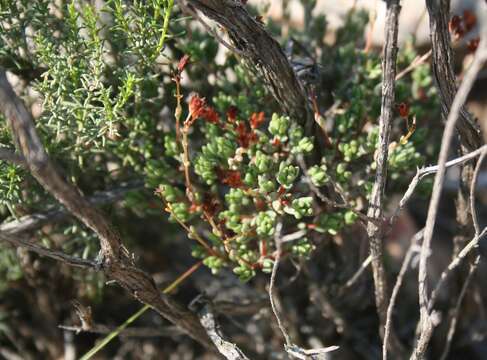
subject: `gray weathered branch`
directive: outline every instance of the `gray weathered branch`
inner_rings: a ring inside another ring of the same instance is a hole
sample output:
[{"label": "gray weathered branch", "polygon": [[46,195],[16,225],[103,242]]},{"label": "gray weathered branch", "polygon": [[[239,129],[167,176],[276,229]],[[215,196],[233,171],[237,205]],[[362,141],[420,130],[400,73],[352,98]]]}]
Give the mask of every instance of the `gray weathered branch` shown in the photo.
[{"label": "gray weathered branch", "polygon": [[[436,174],[425,227],[424,240],[422,245],[418,276],[418,286],[420,310],[420,335],[412,354],[411,359],[418,360],[423,359],[426,351],[436,323],[433,310],[429,306],[427,280],[427,272],[428,258],[431,251],[431,243],[435,224],[437,216],[439,203],[446,171],[446,165],[452,139],[459,119],[464,119],[463,114],[463,106],[479,72],[487,58],[487,40],[485,37],[481,40],[473,61],[466,73],[463,81],[457,92],[451,105],[442,139],[441,148],[438,163],[438,170]],[[427,1],[429,9],[437,5],[432,1]],[[432,30],[432,37],[435,33],[434,28]]]},{"label": "gray weathered branch", "polygon": [[38,254],[58,261],[74,267],[93,269],[96,268],[96,262],[70,256],[62,252],[47,248],[29,241],[10,234],[7,234],[0,232],[0,242],[5,242],[10,244],[15,247],[21,247],[25,248],[30,251],[34,252]]},{"label": "gray weathered branch", "polygon": [[[12,221],[0,224],[0,232],[7,234],[18,234],[23,232],[36,230],[48,222],[59,221],[71,215],[65,208],[56,208],[40,213],[36,213],[20,217],[20,218]],[[143,188],[143,181],[135,181],[128,183],[123,183],[113,189],[97,193],[87,199],[92,205],[97,206],[113,203],[121,199],[129,192]]]},{"label": "gray weathered branch", "polygon": [[[401,199],[394,213],[389,220],[389,224],[392,225],[399,214],[404,208],[414,193],[421,180],[426,176],[434,174],[438,171],[439,167],[438,165],[432,165],[417,170],[416,174],[409,184],[408,188]],[[448,168],[461,165],[476,158],[476,157],[480,155],[487,150],[487,145],[483,145],[483,146],[476,150],[455,159],[448,161],[445,165],[446,168]]]},{"label": "gray weathered branch", "polygon": [[[397,55],[398,23],[400,9],[399,0],[389,0],[387,6],[385,33],[385,40],[382,69],[383,71],[381,112],[379,124],[379,146],[376,158],[377,168],[367,216],[376,220],[382,220],[384,205],[384,193],[387,176],[387,165],[391,126],[394,114],[396,66]],[[367,225],[367,232],[369,237],[372,266],[375,289],[375,300],[380,323],[380,334],[383,339],[387,316],[388,296],[387,280],[383,260],[383,228],[370,220]],[[392,330],[389,337],[392,343],[384,345],[393,352],[394,358],[400,358],[401,345]]]},{"label": "gray weathered branch", "polygon": [[228,360],[249,360],[247,356],[239,349],[237,345],[225,339],[219,325],[216,320],[210,301],[200,294],[190,305],[193,310],[197,311],[201,324],[205,328],[211,339],[221,354]]},{"label": "gray weathered branch", "polygon": [[[455,74],[453,68],[453,53],[451,45],[450,33],[448,25],[450,17],[450,0],[426,0],[430,23],[430,31],[432,46],[432,60],[433,72],[437,87],[440,93],[442,114],[445,119],[447,118],[457,91]],[[461,143],[468,151],[472,151],[478,148],[482,143],[480,130],[472,116],[462,104],[459,114],[459,120],[456,125],[456,128],[459,133]]]}]

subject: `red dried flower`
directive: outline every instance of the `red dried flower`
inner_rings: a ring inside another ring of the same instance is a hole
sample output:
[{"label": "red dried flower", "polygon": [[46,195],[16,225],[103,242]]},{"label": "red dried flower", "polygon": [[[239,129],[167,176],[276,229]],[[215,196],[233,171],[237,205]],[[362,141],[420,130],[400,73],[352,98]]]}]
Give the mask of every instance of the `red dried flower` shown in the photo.
[{"label": "red dried flower", "polygon": [[179,62],[177,68],[179,73],[181,73],[184,69],[188,63],[190,58],[190,56],[186,54],[179,60]]},{"label": "red dried flower", "polygon": [[467,47],[470,53],[474,53],[477,49],[479,45],[480,39],[479,37],[472,39],[467,43]]},{"label": "red dried flower", "polygon": [[226,170],[221,173],[222,177],[221,179],[222,183],[227,185],[233,188],[238,188],[243,186],[243,182],[242,181],[240,172],[235,170]]},{"label": "red dried flower", "polygon": [[237,140],[240,146],[244,148],[248,147],[250,143],[248,136],[247,128],[243,122],[239,122],[236,127],[237,136]]},{"label": "red dried flower", "polygon": [[255,143],[257,140],[257,135],[255,132],[251,131],[248,130],[246,125],[242,122],[239,122],[236,127],[235,129],[237,134],[237,141],[241,147],[246,148],[248,148],[251,143]]},{"label": "red dried flower", "polygon": [[261,126],[264,121],[264,112],[260,112],[258,113],[253,113],[250,118],[250,123],[252,128],[255,129]]},{"label": "red dried flower", "polygon": [[227,117],[229,121],[230,122],[234,122],[236,119],[238,112],[238,108],[234,106],[230,106],[227,111]]},{"label": "red dried flower", "polygon": [[250,143],[256,143],[258,139],[257,134],[254,132],[250,132],[248,135],[249,144]]},{"label": "red dried flower", "polygon": [[211,217],[216,214],[217,211],[219,206],[218,201],[213,197],[209,194],[204,194],[203,201],[201,206],[203,211],[206,215]]},{"label": "red dried flower", "polygon": [[475,14],[471,11],[469,10],[465,10],[463,13],[464,29],[465,27],[466,32],[468,32],[472,30],[475,26],[477,22],[477,18]]},{"label": "red dried flower", "polygon": [[216,111],[212,108],[208,106],[207,105],[204,109],[204,110],[201,115],[201,117],[205,119],[207,121],[214,124],[218,124],[219,122],[219,116]]},{"label": "red dried flower", "polygon": [[255,206],[258,211],[264,210],[267,206],[267,204],[265,200],[259,197],[260,198],[254,198],[254,202]]},{"label": "red dried flower", "polygon": [[219,122],[219,116],[217,112],[212,108],[206,104],[205,98],[198,97],[200,96],[196,94],[191,97],[189,104],[189,110],[191,115],[191,119],[190,123],[185,125],[190,125],[199,118],[202,118],[211,123],[218,124]]},{"label": "red dried flower", "polygon": [[278,147],[281,145],[281,142],[279,138],[275,137],[272,142],[272,145]]},{"label": "red dried flower", "polygon": [[402,118],[407,118],[409,115],[410,108],[408,104],[404,102],[403,102],[398,105],[398,109],[399,113]]},{"label": "red dried flower", "polygon": [[458,15],[454,15],[451,19],[449,23],[449,29],[456,39],[463,37],[465,31],[462,23],[462,19]]},{"label": "red dried flower", "polygon": [[201,116],[201,115],[205,110],[206,106],[206,102],[205,98],[198,97],[200,96],[196,94],[191,97],[191,98],[189,102],[189,109],[191,116],[192,120],[194,121]]},{"label": "red dried flower", "polygon": [[188,211],[192,214],[198,212],[200,208],[200,206],[195,203],[192,203]]},{"label": "red dried flower", "polygon": [[449,24],[449,31],[453,33],[458,27],[461,23],[461,18],[457,15],[455,15],[450,19]]}]

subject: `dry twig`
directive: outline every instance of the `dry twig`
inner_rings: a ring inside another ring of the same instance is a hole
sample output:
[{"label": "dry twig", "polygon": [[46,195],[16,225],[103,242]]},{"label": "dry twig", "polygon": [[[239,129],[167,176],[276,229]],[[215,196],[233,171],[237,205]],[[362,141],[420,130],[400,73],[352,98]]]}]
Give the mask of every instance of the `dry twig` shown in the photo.
[{"label": "dry twig", "polygon": [[487,155],[487,144],[481,148],[483,149],[474,171],[473,177],[470,189],[470,200],[471,212],[475,233],[478,236],[480,233],[480,227],[478,218],[478,214],[476,208],[475,192],[478,179],[480,173],[481,167]]},{"label": "dry twig", "polygon": [[60,251],[50,249],[36,244],[29,241],[10,234],[5,234],[0,231],[0,242],[5,242],[10,244],[15,247],[21,247],[25,248],[30,251],[34,252],[42,256],[50,258],[73,267],[92,269],[96,269],[98,265],[95,261],[88,260],[74,257],[68,255]]},{"label": "dry twig", "polygon": [[455,332],[461,305],[464,298],[469,285],[478,266],[480,258],[478,256],[476,260],[470,267],[469,272],[466,277],[457,300],[454,308],[450,312],[450,319],[449,323],[450,325],[448,330],[446,342],[440,360],[446,360],[448,355],[450,351],[451,345]]},{"label": "dry twig", "polygon": [[419,55],[413,60],[411,64],[404,69],[399,73],[398,73],[396,77],[396,81],[397,81],[419,66],[424,63],[430,58],[432,51],[430,50],[424,54],[420,56]]},{"label": "dry twig", "polygon": [[[391,226],[399,214],[404,208],[412,196],[416,188],[421,180],[426,176],[434,174],[438,171],[439,167],[438,165],[435,165],[422,168],[417,170],[416,174],[409,184],[408,188],[401,199],[394,213],[389,220],[389,223]],[[446,168],[462,165],[466,162],[471,161],[482,153],[487,150],[487,145],[484,145],[478,149],[473,151],[458,158],[448,161],[445,165]]]},{"label": "dry twig", "polygon": [[405,256],[399,273],[397,277],[396,282],[393,288],[391,297],[389,301],[389,305],[387,311],[387,316],[384,336],[383,353],[383,360],[387,360],[387,349],[386,345],[388,341],[390,334],[392,326],[392,316],[394,308],[398,294],[403,282],[405,275],[414,254],[419,251],[418,243],[423,237],[424,230],[421,230],[412,237],[411,243]]},{"label": "dry twig", "polygon": [[[60,208],[62,209],[54,209],[41,213],[36,213],[20,217],[19,219],[0,224],[0,232],[7,234],[19,234],[24,232],[36,230],[47,223],[62,220],[71,215],[66,209]],[[127,183],[123,183],[113,189],[100,192],[86,199],[94,206],[99,206],[113,203],[121,199],[129,192],[143,189],[143,182],[138,181]]]},{"label": "dry twig", "polygon": [[[452,138],[454,134],[457,122],[459,118],[468,95],[475,81],[476,77],[487,57],[487,39],[483,38],[480,43],[472,64],[466,73],[463,81],[453,101],[448,117],[442,139],[442,143],[438,163],[438,170],[436,174],[425,227],[424,241],[422,245],[418,277],[419,287],[420,321],[420,335],[412,355],[411,359],[423,359],[424,355],[435,325],[428,299],[427,278],[427,267],[428,259],[431,249],[431,242],[435,223],[437,216],[439,202],[446,170],[446,164]],[[464,250],[470,245],[467,245],[452,263],[457,262]]]},{"label": "dry twig", "polygon": [[18,155],[14,151],[9,149],[2,146],[0,146],[0,161],[3,161],[10,162],[17,165],[24,166],[25,166],[25,162],[22,156]]},{"label": "dry twig", "polygon": [[[377,168],[374,184],[370,198],[369,209],[367,216],[376,220],[381,220],[383,215],[384,203],[383,199],[387,174],[387,163],[391,126],[394,114],[395,90],[396,65],[397,55],[398,21],[400,9],[399,0],[389,0],[387,4],[384,51],[383,56],[383,68],[382,99],[379,129],[379,142],[378,153],[376,157]],[[383,261],[383,228],[369,220],[367,228],[370,244],[370,251],[372,258],[372,266],[375,289],[375,298],[380,324],[380,336],[384,337],[384,329],[386,324],[388,301],[387,281]],[[395,357],[399,357],[400,343],[393,333],[391,333],[392,346]]]},{"label": "dry twig", "polygon": [[247,356],[240,350],[236,344],[224,339],[219,325],[216,320],[211,304],[202,294],[190,303],[190,307],[197,312],[201,323],[209,335],[211,339],[221,354],[228,360],[249,360]]}]

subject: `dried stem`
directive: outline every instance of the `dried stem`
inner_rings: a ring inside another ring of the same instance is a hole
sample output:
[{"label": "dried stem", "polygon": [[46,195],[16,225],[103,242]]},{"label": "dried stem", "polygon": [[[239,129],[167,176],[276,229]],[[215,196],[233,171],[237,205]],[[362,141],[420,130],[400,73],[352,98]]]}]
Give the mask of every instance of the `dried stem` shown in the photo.
[{"label": "dried stem", "polygon": [[420,55],[416,56],[416,57],[409,66],[408,66],[399,73],[398,73],[396,77],[396,81],[397,81],[415,69],[419,66],[424,63],[431,57],[432,51],[430,50],[424,54],[420,56]]},{"label": "dried stem", "polygon": [[466,245],[450,263],[440,276],[440,278],[431,294],[430,302],[427,305],[427,310],[431,311],[435,305],[440,291],[443,287],[449,277],[452,273],[470,253],[470,252],[476,248],[479,242],[487,233],[487,226],[481,233],[477,235],[469,242]]},{"label": "dried stem", "polygon": [[218,349],[220,353],[228,360],[249,360],[247,356],[239,349],[237,345],[225,339],[218,323],[217,323],[212,304],[202,294],[190,303],[190,307],[197,312],[201,323]]},{"label": "dried stem", "polygon": [[481,148],[483,149],[474,171],[473,177],[470,189],[470,198],[471,214],[475,232],[476,237],[480,234],[480,227],[478,218],[478,214],[476,208],[476,201],[475,192],[478,179],[482,164],[484,160],[487,155],[487,144]]},{"label": "dried stem", "polygon": [[[439,167],[438,165],[434,165],[418,169],[416,174],[409,184],[408,188],[401,199],[394,213],[389,220],[389,224],[392,225],[399,214],[404,208],[412,196],[416,188],[421,180],[426,176],[434,174],[438,171]],[[487,145],[484,145],[478,149],[473,151],[458,158],[448,161],[445,165],[446,168],[448,168],[461,165],[467,162],[472,160],[487,150]]]},{"label": "dried stem", "polygon": [[[398,0],[389,0],[387,4],[384,51],[383,56],[383,74],[381,111],[379,127],[379,145],[376,160],[377,168],[367,216],[380,221],[383,215],[384,203],[384,193],[387,174],[387,163],[391,126],[394,114],[396,68],[397,52],[398,22],[400,7]],[[369,221],[367,228],[370,244],[370,251],[372,258],[372,266],[375,289],[375,298],[380,324],[380,334],[383,339],[387,316],[388,298],[387,282],[383,260],[383,229],[374,222]],[[399,357],[400,343],[392,332],[390,339],[394,338],[392,345],[394,356]]]},{"label": "dried stem", "polygon": [[[453,67],[453,61],[454,57],[451,45],[450,33],[448,24],[450,19],[450,0],[426,0],[430,23],[430,33],[432,45],[432,60],[433,74],[440,94],[442,115],[445,120],[448,116],[457,92],[456,85],[456,79]],[[460,121],[456,122],[456,128],[459,134],[461,143],[468,151],[472,151],[480,147],[482,143],[481,139],[480,130],[472,117],[465,108],[462,102],[459,112]]]},{"label": "dried stem", "polygon": [[392,327],[392,317],[396,300],[403,282],[405,275],[414,254],[419,251],[418,243],[419,243],[423,236],[423,229],[413,236],[411,243],[405,256],[399,273],[397,277],[396,282],[394,286],[387,311],[387,316],[384,336],[383,353],[383,360],[387,360],[387,348],[385,345],[388,341]]},{"label": "dried stem", "polygon": [[283,324],[275,303],[275,299],[276,295],[274,290],[276,277],[279,266],[282,253],[282,243],[281,234],[282,224],[278,223],[274,237],[276,249],[273,266],[270,279],[268,291],[271,308],[277,321],[278,326],[282,333],[287,347],[292,345],[292,341]]},{"label": "dried stem", "polygon": [[456,325],[458,321],[458,317],[460,312],[461,305],[464,298],[469,285],[478,266],[480,259],[478,256],[476,260],[471,266],[467,275],[465,279],[458,298],[456,302],[455,307],[451,310],[450,315],[450,324],[445,345],[440,360],[446,360],[450,351],[452,341],[455,334],[456,329]]},{"label": "dried stem", "polygon": [[179,219],[173,211],[171,205],[168,203],[166,203],[166,211],[168,211],[180,226],[184,228],[188,235],[201,245],[206,250],[207,250],[209,254],[214,255],[212,256],[223,257],[219,254],[214,250],[208,244],[201,236],[201,235],[194,231],[180,219]]},{"label": "dried stem", "polygon": [[484,38],[480,43],[472,64],[466,73],[463,81],[452,104],[443,135],[438,163],[438,170],[436,174],[425,227],[424,241],[422,245],[418,277],[419,287],[420,320],[421,328],[419,339],[413,352],[411,359],[423,359],[428,344],[434,328],[434,323],[428,307],[427,270],[428,259],[431,249],[431,242],[435,223],[437,216],[439,202],[446,170],[446,165],[452,138],[454,134],[457,122],[469,92],[472,87],[478,73],[487,57],[487,39]]},{"label": "dried stem", "polygon": [[26,166],[25,161],[21,155],[16,154],[13,150],[0,146],[0,161],[4,161],[12,163],[21,166]]},{"label": "dried stem", "polygon": [[[62,220],[72,215],[65,209],[62,208],[49,210],[43,213],[36,213],[24,216],[16,220],[0,224],[0,232],[7,234],[17,234],[38,229],[45,224],[50,222]],[[87,199],[89,203],[95,206],[99,206],[113,203],[121,199],[129,192],[143,189],[143,182],[138,181],[127,183],[123,183],[113,189],[100,192],[95,194]]]},{"label": "dried stem", "polygon": [[358,270],[354,273],[354,274],[345,284],[340,290],[339,293],[342,293],[353,286],[358,280],[372,262],[372,257],[370,254],[362,263]]},{"label": "dried stem", "polygon": [[70,266],[88,269],[95,269],[99,266],[95,261],[87,260],[70,256],[60,251],[55,250],[44,247],[31,242],[13,235],[0,232],[0,241],[8,243],[15,247],[21,247],[25,248],[30,251],[34,252],[40,255],[53,259]]}]

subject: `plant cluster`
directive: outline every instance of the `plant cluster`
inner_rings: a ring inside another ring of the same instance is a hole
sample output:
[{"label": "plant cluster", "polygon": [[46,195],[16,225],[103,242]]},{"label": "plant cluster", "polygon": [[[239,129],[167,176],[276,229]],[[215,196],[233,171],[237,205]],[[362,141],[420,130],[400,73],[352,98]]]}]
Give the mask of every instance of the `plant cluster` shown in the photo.
[{"label": "plant cluster", "polygon": [[[276,254],[276,237],[287,239],[283,245],[283,255],[305,259],[319,243],[319,234],[336,235],[343,229],[356,223],[367,203],[367,196],[371,190],[375,167],[374,158],[378,137],[377,119],[379,115],[381,70],[379,56],[357,50],[351,46],[345,46],[338,51],[334,60],[339,64],[341,59],[354,59],[347,77],[339,80],[339,90],[333,99],[340,106],[331,114],[325,117],[318,112],[314,116],[324,125],[322,131],[309,136],[296,120],[282,114],[260,111],[266,108],[254,108],[254,112],[249,111],[253,104],[240,96],[216,95],[213,107],[196,93],[189,97],[185,121],[180,125],[181,107],[176,113],[176,129],[165,136],[165,154],[173,158],[178,175],[162,176],[164,171],[153,173],[161,184],[157,191],[162,197],[171,220],[178,223],[186,229],[190,238],[196,240],[192,253],[215,273],[224,267],[230,267],[244,282],[253,277],[258,269],[270,273]],[[414,116],[423,119],[427,111],[435,106],[435,99],[426,65],[422,65],[413,70],[411,75],[398,81],[398,98],[408,102],[398,104],[397,124],[395,128],[396,141],[391,144],[389,162],[391,186],[401,187],[404,173],[411,172],[424,163],[424,157],[417,149],[425,144],[426,128],[421,128],[415,131],[407,126]],[[401,64],[408,64],[417,55],[409,45],[401,54]],[[327,138],[323,149],[316,149],[317,137]],[[406,139],[401,133],[411,132]],[[181,99],[182,95],[177,91],[176,98]],[[176,84],[181,79],[176,75]]]},{"label": "plant cluster", "polygon": [[[377,330],[375,313],[368,311],[373,296],[357,296],[343,286],[362,260],[357,249],[367,244],[354,241],[365,234],[370,194],[375,180],[381,106],[382,57],[376,49],[362,48],[364,29],[369,20],[366,13],[355,10],[349,13],[332,41],[326,35],[326,17],[313,15],[317,1],[301,0],[305,13],[305,28],[300,30],[258,17],[261,11],[247,7],[279,41],[307,96],[312,114],[287,116],[245,60],[220,46],[206,28],[184,15],[172,0],[131,1],[121,0],[55,2],[51,0],[0,1],[0,66],[8,71],[9,79],[34,115],[36,128],[53,163],[88,199],[100,192],[118,191],[129,183],[143,184],[119,200],[102,205],[128,247],[139,256],[140,268],[154,274],[164,268],[165,276],[174,281],[162,292],[169,294],[191,275],[195,281],[180,288],[180,298],[193,296],[209,272],[195,272],[203,265],[213,273],[216,287],[223,288],[221,279],[232,281],[232,291],[246,289],[255,298],[263,294],[262,280],[266,283],[279,257],[283,275],[294,265],[305,276],[295,277],[293,289],[305,287],[309,290],[286,299],[285,309],[310,302],[303,318],[310,330],[306,333],[296,321],[304,345],[310,334],[329,333],[324,342],[341,338],[355,342],[334,323],[319,321],[319,307],[311,302],[313,289],[331,297],[330,306],[345,314],[361,316],[367,310],[364,323]],[[6,342],[4,334],[16,334],[20,318],[38,308],[56,319],[64,319],[68,301],[73,298],[116,309],[132,300],[119,297],[116,290],[103,291],[106,284],[101,271],[86,272],[39,261],[38,255],[0,246],[0,346]],[[402,194],[417,168],[430,163],[438,148],[439,127],[430,125],[430,121],[438,122],[439,106],[429,63],[420,60],[412,40],[400,47],[397,60],[396,105],[390,140],[385,194]],[[60,206],[21,165],[0,160],[0,223],[14,222],[26,215],[50,212]],[[57,219],[20,236],[33,239],[41,245],[83,259],[98,259],[99,241],[95,233],[72,218],[61,220]],[[55,284],[58,307],[46,310],[34,305],[15,313],[16,303],[38,304],[35,293],[47,290],[33,281],[42,276]],[[458,39],[469,36],[476,19],[468,11],[451,19],[450,32]],[[96,345],[91,356],[135,320],[154,326],[150,317],[141,318],[150,303]],[[0,120],[0,148],[14,152],[15,146],[6,120]],[[270,312],[258,320],[251,320],[261,334],[268,332]],[[425,178],[415,196],[427,194],[431,184]],[[26,346],[37,350],[46,341],[29,341]],[[371,336],[359,326],[351,329],[361,337]],[[368,283],[361,294],[371,295],[374,289]],[[272,344],[274,335],[264,334],[261,339]],[[276,347],[272,345],[262,350],[264,358]],[[237,286],[242,282],[252,281],[258,286]],[[43,326],[29,323],[41,335]],[[468,46],[475,48],[476,39]]]},{"label": "plant cluster", "polygon": [[[222,63],[215,61],[219,47],[211,37],[197,29],[191,32],[191,39],[181,38],[164,46],[166,57],[160,56],[164,33],[182,34],[186,20],[176,18],[169,24],[162,20],[165,12],[172,10],[172,0],[128,3],[118,0],[107,1],[103,9],[70,3],[54,7],[49,1],[39,0],[33,5],[26,1],[11,2],[1,10],[1,64],[14,73],[31,79],[24,91],[32,103],[42,101],[42,112],[36,121],[48,151],[69,177],[88,194],[114,186],[121,181],[142,178],[149,189],[159,189],[173,220],[183,224],[190,237],[199,240],[192,252],[215,272],[229,266],[244,280],[250,279],[258,270],[269,271],[275,256],[275,235],[300,234],[284,244],[283,253],[293,257],[308,257],[319,243],[317,234],[335,235],[345,227],[354,224],[365,209],[374,174],[374,153],[377,145],[381,71],[379,54],[357,50],[356,39],[367,20],[361,12],[350,15],[333,48],[321,43],[326,26],[322,18],[310,18],[312,30],[289,34],[304,44],[326,49],[321,53],[307,52],[320,61],[320,83],[315,84],[317,132],[309,132],[295,120],[281,114],[260,82],[234,56],[226,56]],[[435,107],[435,97],[428,65],[422,64],[397,83],[397,99],[409,105],[409,122],[416,115],[418,128],[406,143],[399,142],[409,128],[399,114],[394,130],[395,141],[390,150],[390,186],[400,188],[406,178],[402,175],[423,163],[424,155],[436,152],[424,143],[426,131],[421,125]],[[1,215],[6,221],[56,204],[20,166],[0,162]],[[96,243],[87,229],[59,223],[52,231],[71,237],[64,249],[86,258],[96,254]],[[157,213],[150,195],[139,193],[127,195],[126,208],[140,215]],[[213,104],[196,95],[190,97],[186,121],[179,120],[183,113],[181,96],[194,90],[204,94]],[[407,67],[417,54],[411,45],[401,50],[399,67]],[[6,124],[2,122],[0,132],[2,146],[13,146]],[[191,65],[178,68],[176,59],[186,54]],[[186,77],[191,87],[186,82],[174,81],[175,76]],[[176,120],[172,116],[172,109],[176,109]],[[326,90],[333,86],[333,95]],[[41,75],[32,69],[42,69]]]}]

